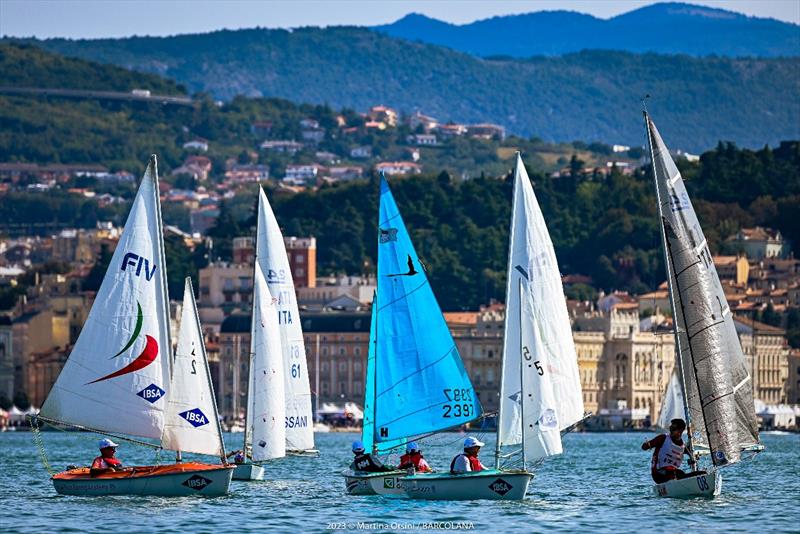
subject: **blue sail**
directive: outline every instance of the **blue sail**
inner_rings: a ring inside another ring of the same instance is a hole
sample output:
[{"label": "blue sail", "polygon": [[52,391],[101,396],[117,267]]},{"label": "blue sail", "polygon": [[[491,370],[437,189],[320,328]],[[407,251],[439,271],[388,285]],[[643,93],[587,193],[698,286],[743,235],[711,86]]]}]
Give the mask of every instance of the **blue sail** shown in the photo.
[{"label": "blue sail", "polygon": [[380,444],[458,426],[481,417],[482,412],[480,404],[432,290],[387,183],[382,176],[381,183],[378,240],[378,272],[375,321],[374,396],[374,441]]},{"label": "blue sail", "polygon": [[397,440],[393,440],[381,443],[377,443],[374,439],[375,425],[375,374],[376,320],[377,312],[376,299],[373,295],[373,303],[371,315],[371,322],[365,384],[364,415],[362,430],[362,442],[366,451],[377,452],[386,452],[405,443],[405,439]]}]

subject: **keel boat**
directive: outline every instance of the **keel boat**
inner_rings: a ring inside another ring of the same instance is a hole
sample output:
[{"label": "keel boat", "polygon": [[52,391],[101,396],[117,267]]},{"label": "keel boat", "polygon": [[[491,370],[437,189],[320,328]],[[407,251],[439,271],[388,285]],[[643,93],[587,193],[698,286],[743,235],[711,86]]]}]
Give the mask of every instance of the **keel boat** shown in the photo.
[{"label": "keel boat", "polygon": [[520,154],[516,159],[514,194],[511,223],[501,390],[494,469],[471,473],[452,475],[447,474],[410,477],[402,480],[407,493],[414,498],[460,500],[465,499],[520,500],[524,498],[534,475],[528,464],[562,453],[561,432],[566,432],[585,419],[575,349],[559,271],[552,243]]},{"label": "keel boat", "polygon": [[276,299],[272,297],[257,258],[254,265],[254,287],[251,323],[249,381],[246,420],[243,448],[246,460],[244,464],[237,464],[233,477],[236,480],[263,480],[264,470],[261,462],[286,456],[286,427],[285,422],[286,406],[284,390],[284,362],[281,347]]},{"label": "keel boat", "polygon": [[[146,466],[92,476],[89,468],[71,469],[51,476],[56,492],[67,495],[109,495],[126,494],[171,496],[194,495],[214,496],[227,493],[233,468],[225,464],[225,452],[202,335],[190,282],[187,278],[178,344],[174,360],[171,355],[166,268],[161,220],[156,158],[152,155],[106,274],[75,346],[34,423],[36,429],[39,421],[104,434],[161,449],[176,451],[176,463],[172,465]],[[181,451],[218,456],[222,464],[180,463]],[[146,442],[134,438],[150,439],[158,443]]]},{"label": "keel boat", "polygon": [[[426,275],[426,269],[419,259],[387,182],[382,175],[380,183],[380,197],[378,235],[377,289],[373,300],[369,352],[366,371],[365,404],[362,440],[365,449],[375,454],[387,453],[405,445],[407,441],[464,425],[481,417],[482,409]],[[348,494],[404,494],[407,473],[403,470],[383,473],[345,473],[345,482]]]},{"label": "keel boat", "polygon": [[722,475],[721,468],[736,464],[749,453],[754,454],[764,449],[760,443],[754,405],[752,380],[736,331],[730,307],[727,302],[705,238],[681,176],[653,122],[645,110],[644,115],[658,204],[662,242],[673,314],[676,351],[676,380],[681,392],[672,394],[681,402],[687,426],[689,448],[698,453],[707,453],[711,460],[711,465],[706,474],[654,485],[655,494],[662,497],[712,497],[721,493]]},{"label": "keel boat", "polygon": [[314,446],[313,418],[310,386],[305,347],[292,273],[288,259],[284,238],[263,189],[259,188],[259,193],[256,250],[256,260],[265,278],[269,293],[274,300],[284,367],[285,427],[286,454],[295,455],[319,455]]}]

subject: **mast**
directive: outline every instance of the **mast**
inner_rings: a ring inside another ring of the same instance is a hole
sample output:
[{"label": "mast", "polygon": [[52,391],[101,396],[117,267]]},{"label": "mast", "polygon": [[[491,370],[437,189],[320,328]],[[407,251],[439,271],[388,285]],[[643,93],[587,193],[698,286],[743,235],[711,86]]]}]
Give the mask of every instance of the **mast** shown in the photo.
[{"label": "mast", "polygon": [[[525,435],[526,433],[524,415],[524,398],[523,394],[524,376],[524,372],[523,357],[519,357],[520,367],[520,396],[519,400],[520,404],[520,416],[522,427],[521,437],[522,453],[522,469],[524,470],[526,466]],[[522,322],[523,318],[522,309],[522,298],[523,292],[522,281],[520,278],[518,281],[519,310],[518,310],[520,341],[519,347],[521,356],[524,354],[522,330]]]},{"label": "mast", "polygon": [[689,449],[693,450],[692,426],[691,415],[688,406],[688,398],[683,367],[681,346],[676,315],[678,309],[675,302],[675,289],[673,285],[673,277],[669,246],[665,229],[665,220],[659,187],[655,162],[654,151],[650,128],[650,122],[648,112],[643,110],[649,149],[651,157],[651,164],[656,192],[659,218],[661,220],[660,231],[669,291],[671,305],[673,312],[673,330],[680,378],[679,382],[683,396],[683,404],[687,427],[687,438]]},{"label": "mast", "polygon": [[319,358],[320,354],[320,338],[319,334],[316,334],[315,345],[315,389],[316,393],[315,404],[315,413],[317,422],[320,422],[319,409],[320,383],[320,362]]},{"label": "mast", "polygon": [[[252,404],[253,368],[255,360],[255,352],[253,349],[255,326],[256,297],[255,290],[255,281],[256,273],[255,271],[258,260],[258,219],[257,221],[256,233],[253,245],[254,260],[253,269],[253,274],[251,280],[252,289],[251,304],[251,319],[249,361],[249,366],[247,411],[245,419],[245,428],[243,438],[243,445],[242,450],[246,459],[247,455],[247,440],[250,429],[247,423],[248,419],[253,421],[251,411],[253,408]],[[259,191],[262,186],[259,185]]]},{"label": "mast", "polygon": [[377,411],[376,407],[377,397],[377,372],[376,368],[377,362],[377,331],[378,317],[377,317],[379,309],[377,306],[377,288],[373,294],[373,305],[375,308],[375,316],[374,320],[375,332],[372,342],[374,344],[373,353],[373,359],[372,372],[373,376],[372,381],[373,385],[372,418],[372,430],[373,434],[372,439],[373,448],[372,453],[377,454],[378,447],[375,439],[376,423],[376,415]]}]

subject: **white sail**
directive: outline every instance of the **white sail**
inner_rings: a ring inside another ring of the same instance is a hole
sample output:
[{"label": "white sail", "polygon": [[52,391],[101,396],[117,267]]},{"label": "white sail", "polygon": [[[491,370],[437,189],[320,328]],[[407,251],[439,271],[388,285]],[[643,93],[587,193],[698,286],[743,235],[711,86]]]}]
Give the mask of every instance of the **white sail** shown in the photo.
[{"label": "white sail", "polygon": [[203,337],[192,288],[191,279],[187,277],[185,283],[183,305],[170,389],[167,398],[167,404],[162,445],[165,449],[224,457],[224,449],[218,415]]},{"label": "white sail", "polygon": [[668,430],[671,420],[676,418],[685,419],[684,406],[684,398],[681,389],[679,375],[677,369],[671,375],[669,383],[662,402],[661,408],[657,422],[657,426]]},{"label": "white sail", "polygon": [[286,408],[285,421],[287,450],[303,451],[313,449],[314,445],[312,408],[310,387],[305,349],[293,279],[281,231],[264,192],[259,189],[259,200],[256,260],[259,264],[268,284],[270,294],[278,300],[276,312],[280,333],[284,364]]},{"label": "white sail", "polygon": [[44,404],[40,415],[45,418],[104,431],[148,438],[161,438],[171,365],[166,274],[162,237],[156,159],[152,156],[133,203],[123,231],[91,310],[70,356]]},{"label": "white sail", "polygon": [[283,357],[278,322],[277,303],[270,293],[267,283],[258,263],[255,264],[251,343],[250,388],[248,395],[248,441],[247,446],[251,448],[252,460],[257,462],[286,456],[286,411]]},{"label": "white sail", "polygon": [[583,416],[583,403],[575,349],[558,266],[552,243],[522,160],[517,157],[510,241],[503,362],[501,413],[498,429],[498,439],[501,446],[524,442],[526,459],[534,459],[561,453],[560,431],[581,420]]}]

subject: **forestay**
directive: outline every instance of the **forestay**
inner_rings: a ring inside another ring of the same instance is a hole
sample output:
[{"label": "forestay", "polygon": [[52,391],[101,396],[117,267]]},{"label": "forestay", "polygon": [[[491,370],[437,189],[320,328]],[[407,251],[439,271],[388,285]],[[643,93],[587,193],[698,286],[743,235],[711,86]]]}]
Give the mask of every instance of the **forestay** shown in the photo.
[{"label": "forestay", "polygon": [[152,156],[133,202],[127,221],[89,314],[71,354],[43,406],[40,415],[44,418],[104,431],[148,438],[161,439],[171,366],[166,275],[162,237],[156,158]]},{"label": "forestay", "polygon": [[583,419],[583,403],[575,349],[559,270],[552,243],[522,160],[517,156],[510,238],[503,361],[502,391],[498,438],[501,446],[514,445],[524,442],[526,459],[535,459],[562,453],[560,431]]},{"label": "forestay", "polygon": [[257,234],[257,260],[266,279],[270,293],[277,300],[276,313],[278,321],[284,364],[285,396],[286,402],[285,418],[287,450],[303,451],[313,449],[314,443],[311,396],[305,349],[292,274],[289,264],[283,237],[273,212],[263,191],[259,187],[258,227]]},{"label": "forestay", "polygon": [[191,280],[188,276],[185,283],[182,313],[172,373],[171,387],[167,396],[167,404],[162,444],[165,449],[224,457],[224,449],[216,404],[201,327],[196,307]]},{"label": "forestay", "polygon": [[652,121],[645,115],[661,215],[665,232],[670,275],[670,286],[675,304],[676,329],[687,404],[693,432],[694,444],[709,446],[714,464],[720,466],[740,460],[741,450],[758,444],[758,430],[753,401],[752,382],[736,332],[731,312],[725,297],[704,236],[680,174]]},{"label": "forestay", "polygon": [[668,429],[672,419],[678,418],[685,419],[684,406],[684,399],[681,388],[677,365],[670,378],[667,389],[663,398],[661,408],[657,422],[657,426],[664,429]]},{"label": "forestay", "polygon": [[383,443],[461,425],[481,417],[481,407],[425,273],[425,268],[419,260],[387,183],[382,176],[380,190],[378,249],[376,310],[375,395],[374,441]]},{"label": "forestay", "polygon": [[286,427],[285,423],[286,409],[283,355],[281,347],[278,322],[277,303],[270,293],[267,283],[258,262],[255,262],[254,289],[251,334],[250,387],[248,393],[248,425],[246,429],[246,446],[251,448],[253,461],[257,462],[286,456]]}]

